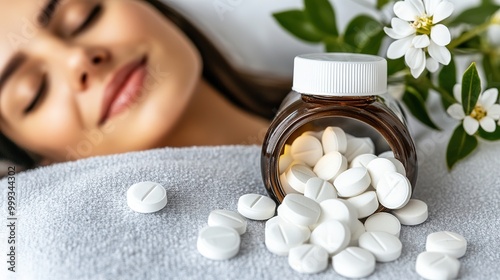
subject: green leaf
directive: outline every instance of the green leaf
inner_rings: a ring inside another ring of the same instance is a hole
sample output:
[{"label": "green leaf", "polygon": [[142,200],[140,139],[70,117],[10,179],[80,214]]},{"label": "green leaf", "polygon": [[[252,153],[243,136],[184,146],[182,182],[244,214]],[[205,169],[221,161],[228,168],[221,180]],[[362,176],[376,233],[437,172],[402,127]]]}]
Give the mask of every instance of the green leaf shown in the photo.
[{"label": "green leaf", "polygon": [[490,141],[495,141],[500,140],[500,130],[497,125],[495,132],[487,132],[483,129],[480,126],[478,132],[478,136],[482,138],[483,139]]},{"label": "green leaf", "polygon": [[324,39],[325,49],[326,52],[344,52],[351,53],[355,52],[355,48],[346,43],[341,41],[337,38],[328,37]]},{"label": "green leaf", "polygon": [[470,115],[472,111],[475,107],[477,103],[479,96],[481,92],[481,82],[477,71],[476,64],[473,62],[464,73],[462,79],[462,104],[464,111],[465,115]]},{"label": "green leaf", "polygon": [[404,94],[402,99],[412,114],[421,122],[429,127],[434,129],[439,130],[438,126],[433,122],[429,115],[425,104],[425,100],[423,99],[421,94],[413,87],[407,86]]},{"label": "green leaf", "polygon": [[273,16],[283,28],[289,32],[296,37],[305,41],[317,43],[322,41],[324,35],[319,31],[316,28],[308,19],[304,11],[298,10],[290,10],[288,11],[274,13]]},{"label": "green leaf", "polygon": [[338,32],[336,24],[336,18],[334,10],[332,6],[328,0],[304,0],[305,8],[305,13],[310,22],[316,29],[321,31],[329,35],[334,36],[338,36]]},{"label": "green leaf", "polygon": [[476,137],[467,134],[464,129],[461,123],[455,130],[450,139],[448,144],[446,158],[448,167],[451,171],[452,168],[457,162],[471,154],[477,147],[478,143]]},{"label": "green leaf", "polygon": [[390,0],[377,0],[377,1],[376,5],[377,9],[381,9],[384,6],[390,2]]},{"label": "green leaf", "polygon": [[493,4],[489,2],[485,2],[479,6],[471,8],[466,9],[460,14],[454,18],[450,25],[467,24],[475,25],[479,25],[483,23],[497,11],[500,7],[500,6]]},{"label": "green leaf", "polygon": [[385,36],[382,25],[377,21],[368,16],[362,15],[353,19],[348,25],[345,32],[344,38],[345,42],[357,48],[358,53],[372,54],[374,55],[378,54],[382,41]]},{"label": "green leaf", "polygon": [[[439,74],[438,79],[439,86],[447,92],[450,97],[453,97],[453,89],[454,87],[457,83],[457,72],[455,63],[453,59],[452,59],[450,63],[442,68],[442,69]],[[445,109],[452,105],[453,103],[447,98],[445,98],[441,93],[441,98],[443,106]]]},{"label": "green leaf", "polygon": [[387,60],[388,71],[388,75],[391,76],[407,68],[406,67],[404,60],[404,57],[394,60],[390,59]]}]

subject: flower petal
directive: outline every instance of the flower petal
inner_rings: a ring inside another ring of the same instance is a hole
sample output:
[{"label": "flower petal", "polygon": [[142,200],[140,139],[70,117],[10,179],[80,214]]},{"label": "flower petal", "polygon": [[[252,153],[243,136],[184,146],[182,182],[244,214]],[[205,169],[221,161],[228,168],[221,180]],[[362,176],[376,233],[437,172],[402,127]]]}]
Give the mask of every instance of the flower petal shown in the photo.
[{"label": "flower petal", "polygon": [[479,121],[481,127],[487,132],[494,132],[496,128],[496,124],[493,118],[486,116],[481,119],[480,122]]},{"label": "flower petal", "polygon": [[386,34],[390,37],[394,39],[401,39],[405,37],[406,37],[401,34],[396,32],[393,28],[385,27],[383,29]]},{"label": "flower petal", "polygon": [[414,68],[419,68],[420,64],[425,63],[425,54],[423,50],[421,49],[410,47],[407,51],[405,55],[405,61],[408,66],[413,69]]},{"label": "flower petal", "polygon": [[500,118],[500,105],[498,104],[493,104],[489,109],[487,112],[487,116],[488,116],[494,119],[495,120],[499,120]]},{"label": "flower petal", "polygon": [[424,48],[429,46],[430,42],[430,40],[428,36],[426,35],[417,35],[419,36],[415,36],[412,41],[412,46],[413,44],[414,48]]},{"label": "flower petal", "polygon": [[426,12],[427,15],[430,16],[434,15],[435,10],[437,6],[440,2],[435,0],[424,0],[424,4]]},{"label": "flower petal", "polygon": [[442,1],[435,7],[433,15],[433,22],[434,24],[438,23],[447,18],[453,13],[454,9],[454,5],[450,2],[446,0],[445,0],[443,1]]},{"label": "flower petal", "polygon": [[394,5],[393,9],[396,16],[402,19],[410,22],[415,20],[418,15],[419,17],[420,13],[419,12],[412,3],[404,1],[399,1],[394,4]]},{"label": "flower petal", "polygon": [[429,71],[433,73],[437,71],[439,68],[439,64],[436,60],[431,57],[428,57],[426,61],[426,67]]},{"label": "flower petal", "polygon": [[420,49],[415,49],[418,50],[417,55],[414,57],[415,61],[415,67],[413,67],[409,70],[411,70],[411,73],[414,78],[418,78],[422,73],[425,69],[426,63],[425,53]]},{"label": "flower petal", "polygon": [[395,32],[401,35],[404,35],[404,37],[411,35],[416,33],[416,29],[408,22],[401,19],[395,17],[391,20],[391,24]]},{"label": "flower petal", "polygon": [[411,36],[395,41],[389,47],[387,51],[387,57],[391,59],[397,59],[405,55],[408,49],[410,48],[413,37]]},{"label": "flower petal", "polygon": [[467,134],[472,135],[477,132],[477,131],[479,127],[479,122],[475,119],[469,116],[466,116],[464,119],[463,124],[464,130],[465,130]]},{"label": "flower petal", "polygon": [[448,65],[450,63],[451,59],[451,54],[447,48],[442,46],[439,46],[431,41],[431,42],[428,48],[429,55],[435,59],[435,60],[444,65]]},{"label": "flower petal", "polygon": [[454,103],[456,104],[452,104],[449,108],[448,106],[447,113],[453,118],[459,120],[461,120],[465,118],[465,114],[462,105],[458,103]]},{"label": "flower petal", "polygon": [[411,3],[418,12],[418,15],[422,15],[425,14],[425,8],[423,3],[422,0],[405,0],[410,3]]},{"label": "flower petal", "polygon": [[462,85],[460,84],[455,84],[453,89],[453,93],[454,97],[458,102],[460,104],[462,104],[462,96],[461,98]]},{"label": "flower petal", "polygon": [[451,35],[449,30],[445,25],[441,24],[437,24],[431,28],[431,32],[430,36],[433,42],[434,41],[437,45],[441,46],[445,46],[451,42]]},{"label": "flower petal", "polygon": [[497,101],[498,95],[498,89],[496,88],[490,88],[482,93],[479,99],[480,104],[483,106],[486,111],[488,111],[493,104]]}]

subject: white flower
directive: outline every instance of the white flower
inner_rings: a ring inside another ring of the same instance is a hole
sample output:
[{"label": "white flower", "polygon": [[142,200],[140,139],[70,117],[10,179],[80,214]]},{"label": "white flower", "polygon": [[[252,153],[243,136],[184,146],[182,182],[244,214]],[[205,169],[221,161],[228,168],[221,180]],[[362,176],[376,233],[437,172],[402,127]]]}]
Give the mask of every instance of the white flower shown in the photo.
[{"label": "white flower", "polygon": [[[451,59],[451,55],[449,51],[445,46],[450,43],[451,37],[449,29],[444,24],[437,24],[451,15],[454,7],[452,3],[446,0],[405,0],[394,3],[394,12],[397,17],[391,19],[391,24],[392,28],[385,27],[384,30],[388,36],[396,40],[389,47],[387,53],[388,58],[395,59],[405,56],[405,61],[411,71],[412,75],[416,78],[421,75],[427,65],[428,71],[435,72],[438,68],[439,64],[448,65]],[[426,52],[430,57],[426,59]]]},{"label": "white flower", "polygon": [[455,99],[459,102],[450,106],[447,110],[448,114],[455,119],[459,120],[463,120],[464,129],[468,135],[472,135],[477,132],[480,125],[486,132],[494,132],[496,128],[495,120],[500,120],[500,104],[495,104],[498,96],[498,91],[496,88],[492,88],[485,91],[480,95],[476,105],[470,114],[466,116],[463,109],[461,97],[461,83],[454,86],[453,92]]}]

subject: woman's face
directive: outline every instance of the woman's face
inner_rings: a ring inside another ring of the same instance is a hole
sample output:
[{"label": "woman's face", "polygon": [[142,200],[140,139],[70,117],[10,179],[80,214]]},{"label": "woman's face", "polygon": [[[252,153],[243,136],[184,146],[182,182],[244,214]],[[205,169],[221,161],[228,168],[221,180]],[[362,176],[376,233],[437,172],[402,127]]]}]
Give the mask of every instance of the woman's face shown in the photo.
[{"label": "woman's face", "polygon": [[14,1],[0,0],[0,84],[0,131],[20,146],[49,160],[61,161],[91,156],[152,148],[157,146],[171,132],[190,99],[200,77],[200,60],[196,49],[177,28],[154,8],[144,1],[134,0],[18,0]]}]

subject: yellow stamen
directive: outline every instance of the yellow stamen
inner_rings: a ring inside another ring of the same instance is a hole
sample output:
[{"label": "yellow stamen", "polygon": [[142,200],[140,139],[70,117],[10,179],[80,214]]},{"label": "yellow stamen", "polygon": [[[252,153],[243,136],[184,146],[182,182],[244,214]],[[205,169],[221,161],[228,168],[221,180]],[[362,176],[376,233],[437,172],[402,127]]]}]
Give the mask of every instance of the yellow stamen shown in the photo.
[{"label": "yellow stamen", "polygon": [[476,105],[472,112],[471,112],[470,116],[475,119],[479,121],[487,115],[487,113],[485,109],[480,105]]},{"label": "yellow stamen", "polygon": [[416,30],[417,35],[430,35],[431,31],[431,27],[433,26],[433,16],[431,16],[423,15],[423,16],[416,17],[418,18],[412,23],[412,25]]}]

